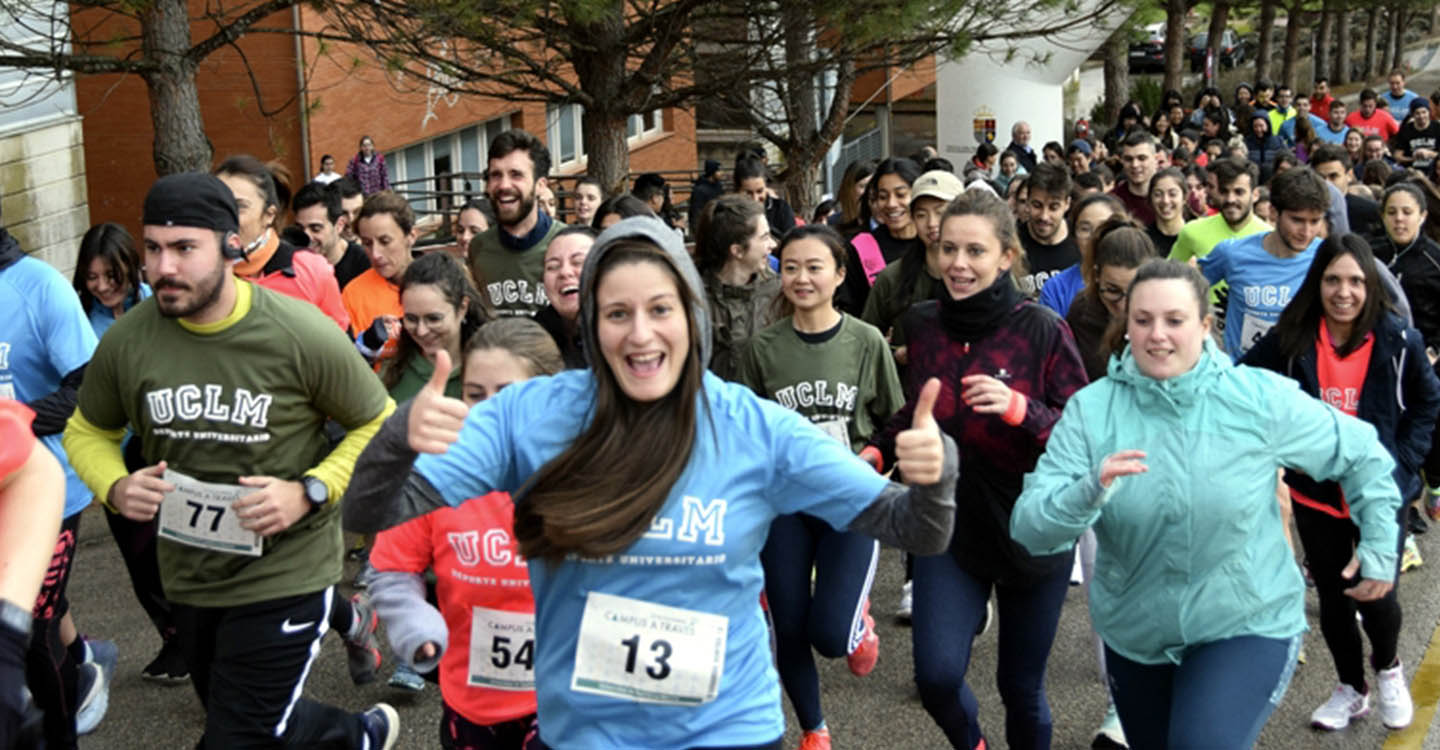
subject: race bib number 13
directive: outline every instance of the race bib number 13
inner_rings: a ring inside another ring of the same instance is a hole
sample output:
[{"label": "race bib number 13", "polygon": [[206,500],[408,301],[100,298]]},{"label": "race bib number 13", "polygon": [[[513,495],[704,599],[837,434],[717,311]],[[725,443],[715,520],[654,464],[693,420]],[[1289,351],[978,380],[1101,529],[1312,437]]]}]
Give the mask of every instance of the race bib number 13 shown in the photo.
[{"label": "race bib number 13", "polygon": [[259,557],[263,551],[262,541],[259,535],[242,527],[231,505],[237,499],[257,490],[241,486],[201,482],[183,474],[167,469],[162,479],[175,486],[175,490],[165,495],[160,511],[158,536],[181,544],[216,551]]},{"label": "race bib number 13", "polygon": [[724,668],[729,619],[724,616],[650,603],[642,600],[592,592],[588,594],[579,634],[571,690],[642,702],[682,705],[698,705],[715,700]]}]

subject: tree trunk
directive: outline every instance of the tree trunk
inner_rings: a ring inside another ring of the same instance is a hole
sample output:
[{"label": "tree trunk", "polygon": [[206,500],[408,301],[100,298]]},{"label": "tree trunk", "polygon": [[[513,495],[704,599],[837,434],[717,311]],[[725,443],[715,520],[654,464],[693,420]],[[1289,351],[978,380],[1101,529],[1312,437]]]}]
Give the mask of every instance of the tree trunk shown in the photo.
[{"label": "tree trunk", "polygon": [[1329,78],[1332,87],[1347,84],[1350,78],[1351,70],[1351,11],[1342,0],[1335,23],[1337,42]]},{"label": "tree trunk", "polygon": [[1293,93],[1295,89],[1300,45],[1300,33],[1304,15],[1303,0],[1295,0],[1287,10],[1286,31],[1282,55],[1281,79],[1277,87],[1281,85],[1290,87]]},{"label": "tree trunk", "polygon": [[192,40],[186,0],[155,0],[141,13],[142,55],[160,66],[159,70],[144,76],[150,100],[150,111],[154,133],[153,160],[157,175],[162,176],[187,171],[209,171],[213,152],[205,132],[196,83],[196,64],[186,56]]},{"label": "tree trunk", "polygon": [[582,124],[582,135],[586,153],[587,164],[586,175],[598,179],[607,195],[616,195],[628,190],[629,158],[629,148],[627,140],[627,127],[628,113],[608,108],[586,109]]},{"label": "tree trunk", "polygon": [[1164,67],[1163,90],[1180,90],[1183,86],[1184,65],[1188,46],[1186,38],[1186,29],[1185,24],[1187,9],[1187,0],[1166,0],[1166,33],[1163,51]]},{"label": "tree trunk", "polygon": [[1366,79],[1379,75],[1380,71],[1385,70],[1388,63],[1389,44],[1388,39],[1388,25],[1382,15],[1382,9],[1377,6],[1370,8],[1370,14],[1367,30],[1367,48],[1377,51],[1378,55],[1367,51]]},{"label": "tree trunk", "polygon": [[1271,68],[1272,48],[1271,39],[1277,13],[1276,8],[1277,0],[1262,0],[1259,27],[1259,36],[1257,48],[1255,68],[1255,86],[1262,80],[1267,80],[1271,78]]},{"label": "tree trunk", "polygon": [[1130,84],[1128,72],[1128,52],[1130,38],[1128,24],[1123,24],[1111,36],[1106,43],[1104,61],[1104,117],[1106,126],[1115,124],[1119,111],[1129,98]]},{"label": "tree trunk", "polygon": [[1324,0],[1319,27],[1314,37],[1313,50],[1313,73],[1312,80],[1308,82],[1302,88],[1306,90],[1310,89],[1314,77],[1324,75],[1331,69],[1331,56],[1333,29],[1337,13],[1336,8],[1336,0]]},{"label": "tree trunk", "polygon": [[640,92],[630,91],[626,61],[625,21],[621,4],[612,2],[606,13],[593,15],[582,22],[572,19],[571,24],[583,29],[583,38],[590,39],[590,46],[574,51],[572,62],[580,88],[587,96],[581,130],[587,161],[587,175],[597,179],[608,196],[628,190],[629,150],[627,138],[628,115],[641,110],[629,100]]},{"label": "tree trunk", "polygon": [[1395,3],[1391,5],[1392,26],[1393,32],[1391,36],[1392,43],[1391,68],[1404,68],[1404,34],[1409,14],[1405,6],[1399,3]]},{"label": "tree trunk", "polygon": [[816,18],[807,3],[784,3],[781,7],[782,34],[786,67],[780,77],[784,85],[781,98],[788,128],[788,144],[782,145],[786,166],[782,178],[788,200],[798,215],[806,215],[815,202],[815,166],[818,162],[817,148],[819,139],[819,100],[815,77],[807,71],[815,56]]},{"label": "tree trunk", "polygon": [[1209,58],[1212,62],[1210,77],[1205,81],[1205,85],[1213,86],[1218,79],[1222,66],[1221,57],[1221,44],[1224,31],[1228,22],[1228,15],[1230,7],[1230,0],[1215,0],[1208,28],[1208,38]]}]

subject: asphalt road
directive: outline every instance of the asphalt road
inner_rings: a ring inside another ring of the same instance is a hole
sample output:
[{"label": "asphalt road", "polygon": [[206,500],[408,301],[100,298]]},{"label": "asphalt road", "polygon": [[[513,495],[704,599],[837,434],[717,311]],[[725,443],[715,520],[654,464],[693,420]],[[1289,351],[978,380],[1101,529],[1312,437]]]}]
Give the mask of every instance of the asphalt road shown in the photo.
[{"label": "asphalt road", "polygon": [[[84,750],[165,750],[192,747],[202,730],[203,714],[190,686],[160,687],[139,679],[139,671],[153,655],[160,642],[130,591],[123,564],[97,507],[90,508],[82,521],[78,556],[70,585],[71,600],[82,633],[115,639],[120,645],[119,669],[111,690],[109,713],[98,729],[79,743]],[[913,683],[910,630],[888,618],[898,601],[902,574],[898,552],[884,551],[872,598],[881,636],[881,657],[875,672],[863,679],[850,676],[842,659],[821,663],[825,710],[836,748],[945,748],[946,741],[920,705]],[[1071,587],[1051,659],[1047,684],[1055,722],[1055,748],[1087,748],[1105,705],[1098,681],[1083,587]],[[1258,747],[1272,749],[1379,748],[1391,734],[1374,718],[1364,719],[1345,732],[1326,734],[1308,729],[1309,712],[1326,698],[1336,682],[1332,665],[1317,630],[1307,634],[1309,662],[1299,668],[1288,694],[1263,734]],[[344,649],[336,636],[329,636],[307,683],[306,696],[358,711],[381,699],[399,709],[404,733],[400,748],[437,748],[440,695],[433,684],[419,695],[402,694],[379,683],[357,688],[349,682]],[[1440,617],[1440,530],[1419,538],[1429,564],[1402,576],[1400,594],[1406,615],[1399,651],[1412,679]],[[1004,748],[1003,709],[994,687],[996,628],[979,638],[970,674],[982,708],[982,719],[993,748]],[[1439,747],[1432,726],[1423,747]],[[788,747],[799,745],[792,721]],[[1314,626],[1315,607],[1312,595],[1308,609]]]}]

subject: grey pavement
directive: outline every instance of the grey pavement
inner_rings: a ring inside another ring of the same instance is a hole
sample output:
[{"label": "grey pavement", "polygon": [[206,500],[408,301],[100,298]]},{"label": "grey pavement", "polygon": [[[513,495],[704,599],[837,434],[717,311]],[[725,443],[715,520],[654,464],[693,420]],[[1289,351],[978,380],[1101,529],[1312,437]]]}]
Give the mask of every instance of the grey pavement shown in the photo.
[{"label": "grey pavement", "polygon": [[[132,595],[122,562],[98,507],[91,507],[82,520],[78,557],[69,589],[81,632],[116,639],[120,646],[119,672],[111,691],[109,713],[98,730],[80,741],[82,750],[166,750],[192,747],[202,730],[203,714],[190,686],[161,687],[140,680],[139,671],[154,654],[160,642]],[[882,644],[877,670],[863,679],[849,675],[843,659],[820,662],[826,716],[836,748],[945,748],[946,741],[920,705],[912,680],[910,631],[888,617],[898,602],[902,573],[899,553],[884,551],[872,598]],[[1087,748],[1104,709],[1083,587],[1071,587],[1050,661],[1047,683],[1055,725],[1054,748]],[[1299,667],[1285,701],[1270,721],[1258,746],[1266,749],[1380,748],[1389,734],[1373,716],[1342,733],[1324,734],[1307,728],[1309,712],[1327,697],[1335,682],[1332,664],[1316,629],[1307,635],[1308,663]],[[404,734],[398,748],[438,748],[439,695],[433,684],[417,697],[399,693],[380,683],[358,688],[349,683],[344,649],[336,636],[329,636],[307,683],[306,696],[357,711],[383,699],[400,710]],[[1419,538],[1429,564],[1402,576],[1400,594],[1406,615],[1399,651],[1412,678],[1440,617],[1440,534],[1440,527]],[[994,686],[997,627],[993,628],[976,643],[970,674],[992,748],[1004,748],[1003,709]],[[792,714],[786,747],[799,745]],[[1308,609],[1314,626],[1315,604],[1311,596]],[[1423,746],[1436,747],[1434,730]],[[354,574],[355,563],[347,563],[347,574]],[[392,666],[387,652],[386,677]]]}]

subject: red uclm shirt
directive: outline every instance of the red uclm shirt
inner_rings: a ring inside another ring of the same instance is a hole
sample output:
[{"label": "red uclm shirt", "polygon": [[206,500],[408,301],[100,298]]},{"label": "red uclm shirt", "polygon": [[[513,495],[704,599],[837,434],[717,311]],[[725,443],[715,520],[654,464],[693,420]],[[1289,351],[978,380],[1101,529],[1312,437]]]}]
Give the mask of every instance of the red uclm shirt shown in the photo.
[{"label": "red uclm shirt", "polygon": [[[513,683],[504,688],[483,685],[484,680],[533,679],[533,617],[535,606],[526,567],[513,536],[513,504],[509,493],[496,492],[469,500],[457,507],[436,510],[378,534],[369,560],[377,570],[420,573],[432,567],[437,577],[437,600],[449,632],[448,648],[440,660],[440,684],[444,700],[467,720],[480,725],[490,725],[536,713],[536,698],[533,688],[518,690]],[[472,645],[472,628],[480,628],[485,642]],[[477,665],[490,676],[473,685]],[[517,624],[528,615],[528,632]],[[484,622],[474,622],[477,612]]]},{"label": "red uclm shirt", "polygon": [[[1316,344],[1317,376],[1321,399],[1337,409],[1353,417],[1358,417],[1358,406],[1373,349],[1374,335],[1367,335],[1363,343],[1343,359],[1338,355],[1323,318],[1319,326],[1318,340]],[[1316,501],[1291,488],[1292,497],[1295,501],[1317,510],[1339,517],[1348,517],[1349,511],[1342,492],[1340,514],[1331,506]]]}]

